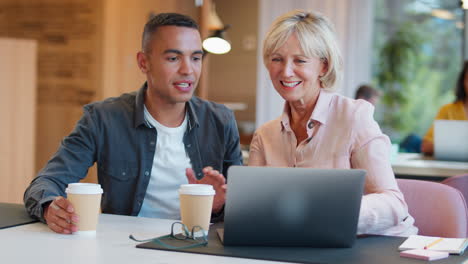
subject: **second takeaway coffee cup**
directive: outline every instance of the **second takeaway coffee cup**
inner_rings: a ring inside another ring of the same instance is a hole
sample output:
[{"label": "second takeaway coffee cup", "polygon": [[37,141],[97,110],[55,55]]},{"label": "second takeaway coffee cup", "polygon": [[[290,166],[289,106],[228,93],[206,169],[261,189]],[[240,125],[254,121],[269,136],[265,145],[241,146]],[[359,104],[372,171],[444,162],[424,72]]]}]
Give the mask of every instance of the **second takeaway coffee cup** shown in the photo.
[{"label": "second takeaway coffee cup", "polygon": [[75,212],[79,217],[79,221],[77,225],[78,231],[74,234],[87,235],[94,235],[96,232],[100,207],[101,198],[103,191],[99,184],[85,183],[72,183],[66,188],[67,198],[72,204],[74,208]]},{"label": "second takeaway coffee cup", "polygon": [[[186,225],[190,232],[194,226],[198,226],[202,227],[206,236],[208,233],[209,227],[214,196],[215,192],[212,185],[198,184],[186,184],[181,186],[179,190],[180,206],[180,211],[182,223]],[[203,234],[196,233],[195,236],[200,236]]]}]

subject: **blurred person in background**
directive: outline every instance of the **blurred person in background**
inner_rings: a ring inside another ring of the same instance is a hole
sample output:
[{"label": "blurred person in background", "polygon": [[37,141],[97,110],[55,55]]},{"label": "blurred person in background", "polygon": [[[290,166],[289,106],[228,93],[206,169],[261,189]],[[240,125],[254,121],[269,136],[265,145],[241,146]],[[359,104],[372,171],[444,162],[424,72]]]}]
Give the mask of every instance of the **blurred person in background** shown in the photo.
[{"label": "blurred person in background", "polygon": [[382,93],[378,90],[369,85],[365,84],[360,86],[359,86],[355,94],[355,99],[361,99],[365,100],[369,102],[373,105],[376,106],[380,98],[381,94]]},{"label": "blurred person in background", "polygon": [[[454,102],[445,105],[440,108],[437,115],[436,114],[435,120],[468,120],[468,100],[467,96],[468,90],[468,61],[465,61],[463,68],[459,75],[455,89],[455,98]],[[421,147],[421,152],[427,155],[433,155],[434,151],[434,125],[432,125],[427,132],[423,139]]]}]

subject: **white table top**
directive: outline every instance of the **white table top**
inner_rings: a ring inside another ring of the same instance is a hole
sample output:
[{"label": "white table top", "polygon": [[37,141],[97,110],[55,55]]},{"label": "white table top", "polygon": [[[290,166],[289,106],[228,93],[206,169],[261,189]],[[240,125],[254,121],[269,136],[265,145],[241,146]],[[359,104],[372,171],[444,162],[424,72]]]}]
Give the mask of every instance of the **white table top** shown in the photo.
[{"label": "white table top", "polygon": [[392,167],[396,175],[424,176],[429,177],[448,177],[468,173],[468,162],[464,162],[444,161],[435,160],[430,157],[424,157],[423,155],[416,153],[399,153],[396,157],[392,162]]},{"label": "white table top", "polygon": [[100,214],[97,236],[89,237],[73,235],[63,235],[55,233],[42,223],[36,223],[0,230],[0,263],[28,263],[35,264],[42,263],[53,264],[57,263],[64,264],[82,263],[91,264],[97,263],[128,264],[159,263],[163,264],[174,263],[196,263],[211,264],[225,263],[230,264],[253,263],[281,263],[276,262],[237,258],[184,253],[145,249],[139,249],[135,247],[138,243],[128,239],[129,234],[133,234],[137,238],[142,239],[165,235],[170,233],[170,227],[174,220],[168,220],[104,214]]}]

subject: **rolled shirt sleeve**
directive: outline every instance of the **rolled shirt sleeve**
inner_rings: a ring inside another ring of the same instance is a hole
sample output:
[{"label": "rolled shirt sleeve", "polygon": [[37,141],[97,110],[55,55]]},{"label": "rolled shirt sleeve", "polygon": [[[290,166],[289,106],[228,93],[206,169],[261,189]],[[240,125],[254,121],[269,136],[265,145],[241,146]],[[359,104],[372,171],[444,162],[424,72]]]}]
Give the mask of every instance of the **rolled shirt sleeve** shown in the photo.
[{"label": "rolled shirt sleeve", "polygon": [[38,219],[43,222],[45,221],[43,217],[43,207],[58,196],[65,196],[65,189],[70,182],[77,182],[85,177],[90,166],[94,163],[95,157],[95,136],[93,136],[95,128],[95,123],[92,117],[92,110],[85,107],[84,114],[77,124],[73,132],[61,142],[59,149],[48,162],[44,169],[42,169],[26,190],[24,194],[24,201],[26,209],[31,216]]},{"label": "rolled shirt sleeve", "polygon": [[382,133],[378,125],[373,118],[373,107],[369,104],[362,104],[355,113],[354,145],[351,155],[351,164],[352,168],[363,169],[367,171],[364,193],[362,200],[358,228],[358,234],[404,235],[403,230],[407,230],[410,234],[415,233],[415,230],[407,229],[413,225],[414,221],[409,215],[407,205],[401,192],[398,187],[390,162],[391,143],[388,137]]}]

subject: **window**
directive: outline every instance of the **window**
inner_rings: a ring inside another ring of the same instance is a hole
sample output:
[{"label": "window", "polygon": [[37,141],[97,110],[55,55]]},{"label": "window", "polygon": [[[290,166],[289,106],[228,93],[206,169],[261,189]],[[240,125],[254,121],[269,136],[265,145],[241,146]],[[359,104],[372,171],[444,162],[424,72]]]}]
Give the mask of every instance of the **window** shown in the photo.
[{"label": "window", "polygon": [[374,24],[372,68],[373,84],[382,90],[384,95],[377,109],[376,117],[385,133],[389,135],[394,142],[398,142],[410,133],[423,136],[431,124],[436,113],[441,106],[454,100],[454,92],[456,80],[463,64],[463,11],[460,6],[460,0],[374,0]]}]

